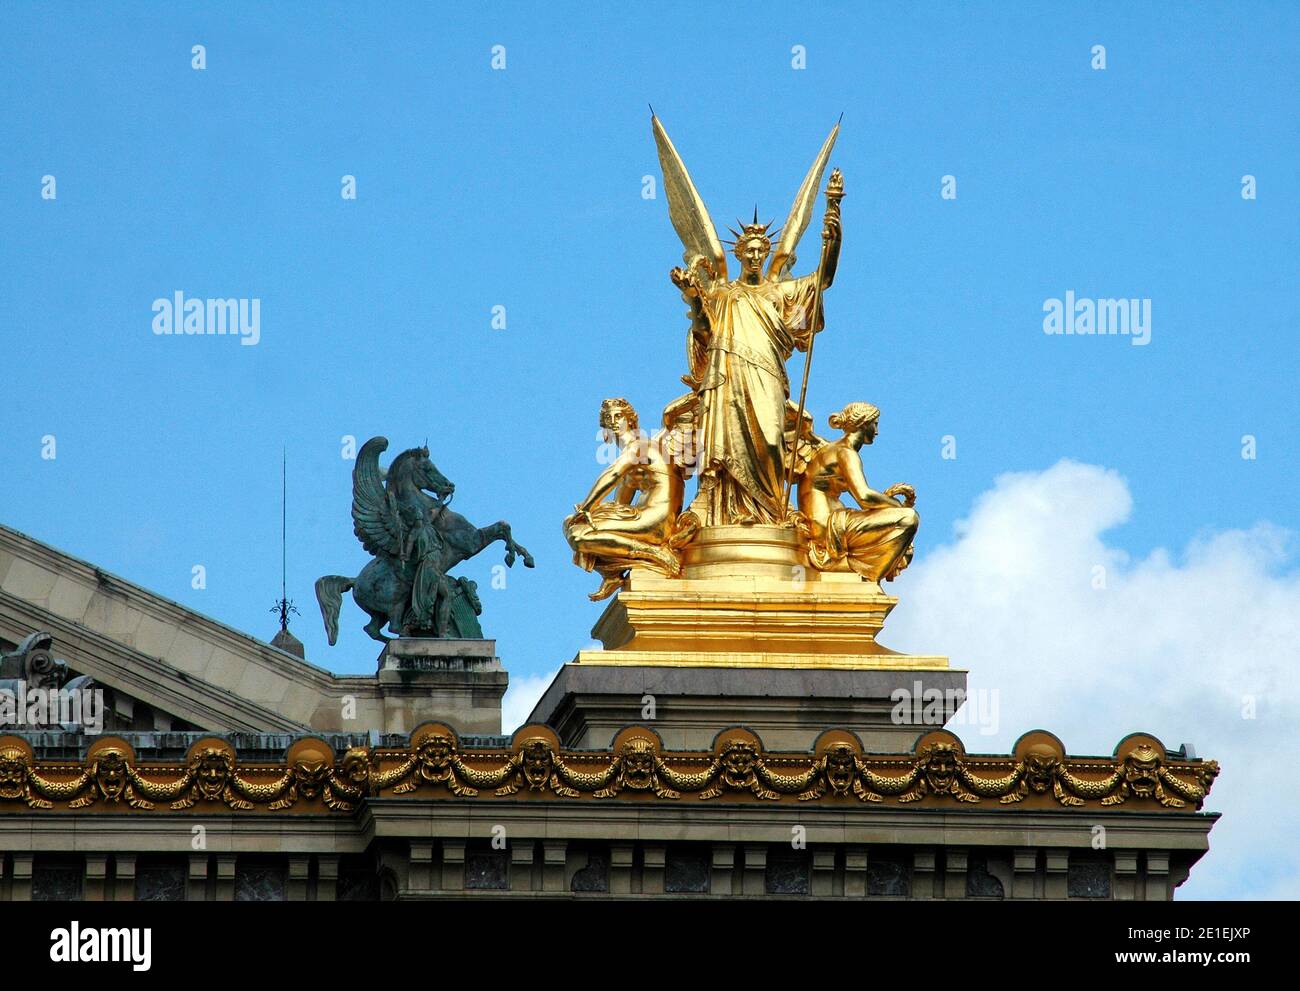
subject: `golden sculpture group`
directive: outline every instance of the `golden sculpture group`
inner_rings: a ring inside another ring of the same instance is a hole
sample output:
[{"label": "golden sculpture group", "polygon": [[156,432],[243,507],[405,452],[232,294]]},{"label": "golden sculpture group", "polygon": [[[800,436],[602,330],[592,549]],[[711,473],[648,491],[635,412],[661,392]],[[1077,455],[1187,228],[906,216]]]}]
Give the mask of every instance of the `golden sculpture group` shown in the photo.
[{"label": "golden sculpture group", "polygon": [[996,798],[998,806],[1077,807],[1095,803],[1100,811],[1128,803],[1147,811],[1200,808],[1218,773],[1217,762],[1171,758],[1156,738],[1136,733],[1121,741],[1111,758],[1069,757],[1055,735],[1039,730],[1021,736],[1010,755],[967,755],[959,738],[944,729],[921,734],[910,754],[868,754],[852,732],[831,729],[821,734],[810,753],[770,753],[753,732],[739,727],[719,732],[711,752],[664,751],[654,729],[630,726],[618,733],[608,751],[567,750],[547,725],[522,726],[507,747],[464,748],[451,726],[431,722],[412,731],[407,748],[351,747],[340,758],[326,741],[308,736],[292,743],[281,762],[243,761],[229,741],[215,736],[195,741],[182,762],[139,761],[127,740],[103,736],[80,761],[37,760],[30,743],[18,737],[0,737],[0,811],[135,811],[142,814],[207,813],[217,807],[239,812],[353,813],[366,800],[391,797],[619,799],[676,801],[689,794],[699,800],[881,803],[965,806]]},{"label": "golden sculpture group", "polygon": [[[651,436],[641,429],[638,414],[624,398],[606,399],[600,409],[600,427],[618,453],[563,525],[578,565],[603,577],[592,599],[602,600],[627,587],[632,570],[640,568],[670,578],[694,578],[689,565],[748,560],[787,565],[792,578],[809,568],[819,572],[857,574],[878,595],[880,580],[892,580],[909,563],[918,521],[913,488],[902,484],[878,492],[868,485],[858,452],[878,434],[879,410],[864,402],[850,403],[828,420],[844,436],[830,443],[816,435],[804,407],[814,338],[823,329],[822,292],[833,283],[840,253],[842,178],[835,169],[827,185],[820,260],[812,274],[795,277],[796,248],[812,217],[817,191],[840,127],[833,128],[801,186],[784,227],[778,232],[757,218],[731,232],[741,277],[730,280],[726,253],[701,198],[658,118],[651,116],[671,221],[684,246],[684,265],[670,273],[690,311],[685,382],[691,390],[664,408],[661,428]],[[799,402],[792,402],[786,364],[795,349],[808,352]],[[689,506],[684,506],[687,481],[694,475],[699,486]],[[789,503],[791,488],[797,492],[797,508]],[[771,551],[784,544],[786,558]]]}]

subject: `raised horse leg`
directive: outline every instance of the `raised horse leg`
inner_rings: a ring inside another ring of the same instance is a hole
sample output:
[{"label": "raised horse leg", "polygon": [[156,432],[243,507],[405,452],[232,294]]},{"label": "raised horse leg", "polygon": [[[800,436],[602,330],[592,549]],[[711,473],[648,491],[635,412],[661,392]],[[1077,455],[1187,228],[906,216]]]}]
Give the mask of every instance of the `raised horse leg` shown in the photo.
[{"label": "raised horse leg", "polygon": [[531,554],[521,545],[514,541],[509,523],[505,521],[498,522],[478,529],[481,550],[497,540],[502,540],[506,546],[505,562],[508,567],[513,565],[516,555],[522,557],[524,565],[529,568],[534,567],[535,563]]},{"label": "raised horse leg", "polygon": [[383,633],[383,628],[389,617],[383,614],[369,613],[370,617],[370,622],[365,625],[364,630],[370,637],[385,644],[392,639]]}]

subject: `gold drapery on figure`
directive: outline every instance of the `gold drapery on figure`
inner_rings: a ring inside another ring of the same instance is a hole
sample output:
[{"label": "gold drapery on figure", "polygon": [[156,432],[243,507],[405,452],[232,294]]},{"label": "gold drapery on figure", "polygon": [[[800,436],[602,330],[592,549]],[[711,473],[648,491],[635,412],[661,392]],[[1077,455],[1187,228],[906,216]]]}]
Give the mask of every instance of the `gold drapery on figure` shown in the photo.
[{"label": "gold drapery on figure", "polygon": [[690,508],[705,526],[743,523],[778,524],[784,521],[784,433],[789,384],[785,364],[795,349],[806,350],[813,334],[822,328],[819,314],[817,327],[809,326],[816,290],[816,275],[783,281],[729,282],[708,291],[702,301],[711,331],[707,340],[696,345],[693,364],[701,403],[700,490]]},{"label": "gold drapery on figure", "polygon": [[673,538],[688,539],[687,529],[679,525],[685,479],[692,469],[680,456],[693,431],[697,402],[692,393],[671,402],[663,413],[663,429],[650,438],[641,433],[636,412],[624,398],[605,399],[601,409],[601,430],[619,445],[619,456],[598,478],[586,497],[564,521],[565,536],[574,551],[574,562],[585,570],[599,572],[603,579],[600,587],[591,597],[594,601],[609,597],[620,587],[628,570],[639,565],[673,578],[681,573],[681,563]]},{"label": "gold drapery on figure", "polygon": [[876,508],[866,511],[842,507],[833,510],[825,525],[823,543],[813,543],[809,549],[810,561],[820,570],[838,570],[846,566],[869,581],[892,580],[908,566],[913,556],[912,544],[918,525],[918,517],[913,509],[900,506],[896,509]]},{"label": "gold drapery on figure", "polygon": [[[868,581],[893,580],[912,560],[912,543],[919,525],[913,486],[901,482],[878,493],[867,484],[860,455],[860,447],[873,443],[879,428],[879,409],[868,403],[854,402],[829,418],[831,428],[845,430],[841,439],[816,445],[798,479],[798,505],[808,532],[808,558],[813,567],[822,571],[853,571]],[[806,424],[802,428],[810,446],[816,442]],[[850,497],[860,508],[845,505],[844,495]]]},{"label": "gold drapery on figure", "polygon": [[659,119],[652,114],[652,129],[663,174],[669,217],[684,247],[683,266],[669,273],[690,307],[691,328],[687,340],[690,374],[685,377],[699,398],[698,491],[689,512],[704,527],[738,524],[788,525],[783,436],[789,385],[785,364],[795,348],[806,350],[822,323],[818,295],[832,284],[841,242],[839,200],[843,195],[842,177],[834,171],[827,189],[827,209],[823,224],[821,260],[816,275],[792,278],[797,246],[813,215],[817,190],[839,130],[833,126],[800,187],[783,228],[776,232],[770,223],[760,223],[756,205],[753,220],[733,232],[732,253],[740,267],[740,278],[729,280],[727,256],[702,199]]}]

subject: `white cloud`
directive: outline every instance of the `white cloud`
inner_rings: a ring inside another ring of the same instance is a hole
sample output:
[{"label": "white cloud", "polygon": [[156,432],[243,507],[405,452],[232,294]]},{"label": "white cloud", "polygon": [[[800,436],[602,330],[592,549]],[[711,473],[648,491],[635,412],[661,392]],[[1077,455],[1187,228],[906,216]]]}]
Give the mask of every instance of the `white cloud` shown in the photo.
[{"label": "white cloud", "polygon": [[558,669],[542,675],[511,675],[507,690],[502,702],[502,731],[508,735],[524,724],[536,704],[558,673]]},{"label": "white cloud", "polygon": [[[1300,722],[1300,578],[1294,534],[1268,524],[1196,536],[1178,556],[1160,549],[1137,561],[1102,539],[1107,530],[1127,520],[1133,505],[1126,481],[1114,471],[1063,460],[1046,471],[1004,474],[977,501],[949,544],[935,547],[938,536],[923,534],[916,562],[895,586],[901,602],[885,627],[884,641],[898,650],[951,655],[953,666],[970,669],[970,691],[996,689],[1000,696],[1000,725],[995,735],[982,735],[973,727],[954,727],[972,751],[1005,751],[1023,731],[1040,727],[1057,733],[1072,754],[1109,754],[1123,736],[1138,730],[1152,733],[1174,750],[1185,741],[1223,766],[1205,809],[1225,813],[1210,835],[1211,848],[1179,891],[1179,898],[1300,898],[1300,854],[1295,845],[1295,822],[1300,820],[1300,797],[1292,784],[1290,743]],[[1256,719],[1242,718],[1247,698],[1255,699]],[[1188,498],[1211,498],[1208,490]]]}]

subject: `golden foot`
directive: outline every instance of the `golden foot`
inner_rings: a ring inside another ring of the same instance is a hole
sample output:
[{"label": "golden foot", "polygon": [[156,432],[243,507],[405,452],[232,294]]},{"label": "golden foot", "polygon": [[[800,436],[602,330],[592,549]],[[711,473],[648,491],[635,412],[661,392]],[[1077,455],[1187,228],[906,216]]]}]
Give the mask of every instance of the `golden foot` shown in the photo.
[{"label": "golden foot", "polygon": [[624,578],[622,575],[609,575],[604,577],[602,583],[598,589],[589,595],[590,601],[600,601],[609,597],[619,590],[623,586]]},{"label": "golden foot", "polygon": [[683,567],[679,556],[664,548],[656,548],[655,558],[668,577],[676,578],[681,576]]}]

